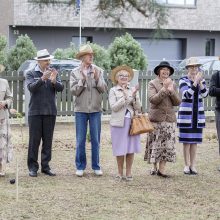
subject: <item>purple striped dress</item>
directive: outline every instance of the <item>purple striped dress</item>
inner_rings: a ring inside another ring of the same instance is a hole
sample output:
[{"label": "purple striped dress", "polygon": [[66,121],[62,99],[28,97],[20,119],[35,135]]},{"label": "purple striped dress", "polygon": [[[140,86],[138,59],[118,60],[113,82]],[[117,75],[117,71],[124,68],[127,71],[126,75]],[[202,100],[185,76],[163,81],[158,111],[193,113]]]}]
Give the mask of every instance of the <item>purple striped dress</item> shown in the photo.
[{"label": "purple striped dress", "polygon": [[182,94],[182,102],[180,106],[178,114],[177,125],[179,128],[179,141],[180,143],[184,143],[193,144],[202,143],[202,132],[204,126],[205,128],[205,117],[202,98],[206,97],[208,93],[208,91],[206,87],[205,81],[203,81],[204,89],[200,90],[199,86],[195,87],[194,88],[193,83],[192,81],[188,79],[189,78],[185,76],[180,79],[179,87],[180,85],[180,90]]}]

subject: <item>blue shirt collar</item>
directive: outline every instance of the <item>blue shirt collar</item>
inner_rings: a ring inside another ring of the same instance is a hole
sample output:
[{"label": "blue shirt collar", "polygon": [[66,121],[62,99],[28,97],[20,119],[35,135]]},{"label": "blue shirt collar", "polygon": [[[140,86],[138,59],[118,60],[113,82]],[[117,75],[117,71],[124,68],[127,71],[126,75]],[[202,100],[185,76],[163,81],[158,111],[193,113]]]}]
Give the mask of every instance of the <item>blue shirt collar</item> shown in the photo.
[{"label": "blue shirt collar", "polygon": [[37,64],[35,67],[35,71],[39,71],[39,72],[43,73],[39,65]]}]

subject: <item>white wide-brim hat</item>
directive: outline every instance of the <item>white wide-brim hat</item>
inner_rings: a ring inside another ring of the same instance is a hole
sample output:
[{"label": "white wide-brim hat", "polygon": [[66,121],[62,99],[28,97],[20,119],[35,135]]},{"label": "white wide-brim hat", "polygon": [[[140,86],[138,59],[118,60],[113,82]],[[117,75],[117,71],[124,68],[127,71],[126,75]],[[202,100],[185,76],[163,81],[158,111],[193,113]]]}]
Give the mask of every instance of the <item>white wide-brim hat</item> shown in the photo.
[{"label": "white wide-brim hat", "polygon": [[50,55],[47,49],[42,49],[44,50],[39,50],[37,53],[37,57],[33,58],[38,61],[43,60],[49,60],[54,58],[54,56]]}]

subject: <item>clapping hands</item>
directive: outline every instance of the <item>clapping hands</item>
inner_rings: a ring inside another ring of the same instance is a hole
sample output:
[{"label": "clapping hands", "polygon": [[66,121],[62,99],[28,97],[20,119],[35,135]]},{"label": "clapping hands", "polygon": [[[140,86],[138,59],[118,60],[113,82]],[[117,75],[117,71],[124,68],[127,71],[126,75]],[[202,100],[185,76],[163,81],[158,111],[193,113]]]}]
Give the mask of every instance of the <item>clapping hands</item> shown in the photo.
[{"label": "clapping hands", "polygon": [[54,69],[52,69],[51,72],[50,78],[49,78],[54,85],[56,82],[56,78],[58,74],[58,72]]},{"label": "clapping hands", "polygon": [[195,77],[195,82],[198,84],[202,81],[203,77],[203,76],[202,72],[198,72],[196,76]]},{"label": "clapping hands", "polygon": [[170,79],[172,78],[167,78],[165,81],[164,79],[163,86],[165,89],[167,91],[172,93],[174,90],[174,82]]}]

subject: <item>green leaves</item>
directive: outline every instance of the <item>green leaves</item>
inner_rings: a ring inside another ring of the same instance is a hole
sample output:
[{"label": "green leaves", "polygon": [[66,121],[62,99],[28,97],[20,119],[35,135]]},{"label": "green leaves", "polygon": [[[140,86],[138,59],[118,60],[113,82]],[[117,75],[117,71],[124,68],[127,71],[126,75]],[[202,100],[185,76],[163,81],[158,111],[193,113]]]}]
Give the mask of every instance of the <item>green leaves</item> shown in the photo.
[{"label": "green leaves", "polygon": [[0,34],[0,64],[4,66],[6,65],[6,58],[7,60],[6,51],[7,41],[5,36],[1,36]]},{"label": "green leaves", "polygon": [[141,70],[145,70],[147,67],[147,63],[146,56],[145,56],[140,44],[129,34],[127,32],[126,34],[120,37],[116,37],[114,41],[110,46],[109,49],[109,53],[111,61],[111,68],[113,68],[119,65],[125,64],[129,66],[134,69]]},{"label": "green leaves", "polygon": [[32,59],[36,56],[36,52],[37,52],[36,48],[34,45],[32,40],[26,35],[20,35],[16,41],[15,47],[14,45],[9,51],[8,56],[8,61],[9,69],[12,70],[17,70],[19,67],[25,60]]},{"label": "green leaves", "polygon": [[77,51],[77,50],[74,44],[72,43],[70,43],[70,47],[65,49],[58,48],[54,51],[53,56],[54,54],[55,59],[71,59],[75,58]]},{"label": "green leaves", "polygon": [[94,43],[90,43],[91,46],[94,52],[94,63],[98,66],[104,69],[105,70],[110,70],[110,60],[108,51],[103,47],[99,45]]}]

